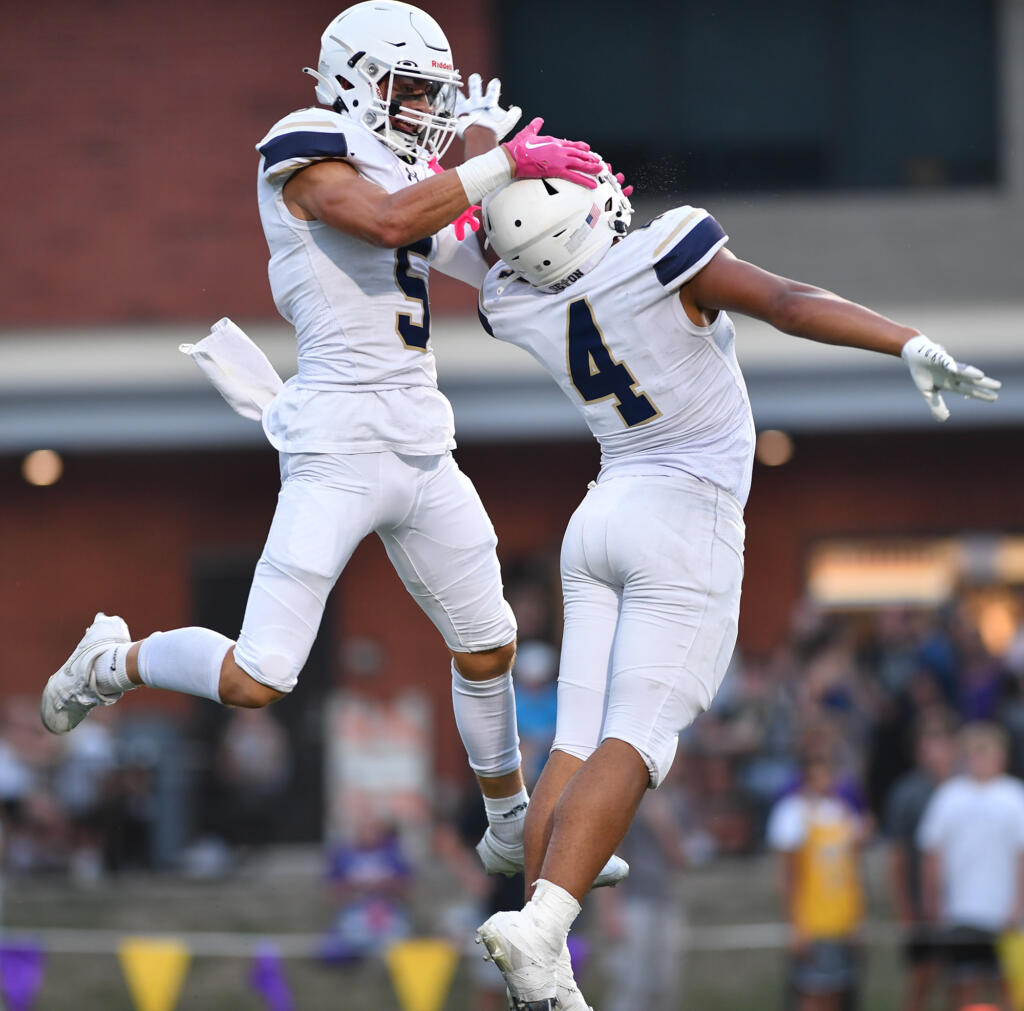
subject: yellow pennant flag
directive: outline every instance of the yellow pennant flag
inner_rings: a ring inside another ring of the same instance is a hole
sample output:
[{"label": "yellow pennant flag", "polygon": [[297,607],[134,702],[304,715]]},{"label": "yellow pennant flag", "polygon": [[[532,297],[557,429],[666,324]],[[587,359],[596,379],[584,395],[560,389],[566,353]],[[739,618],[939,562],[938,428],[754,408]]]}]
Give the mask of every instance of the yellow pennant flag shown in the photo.
[{"label": "yellow pennant flag", "polygon": [[393,945],[387,952],[388,968],[403,1011],[440,1011],[447,996],[458,959],[458,952],[452,944],[445,940],[425,938],[399,942]]},{"label": "yellow pennant flag", "polygon": [[1024,1011],[1024,931],[1018,930],[1012,930],[1002,935],[999,942],[998,947],[1001,965],[1009,988],[1013,1008],[1019,1011]]},{"label": "yellow pennant flag", "polygon": [[126,939],[120,944],[118,952],[122,968],[137,1011],[174,1011],[190,959],[189,951],[181,941],[139,937]]}]

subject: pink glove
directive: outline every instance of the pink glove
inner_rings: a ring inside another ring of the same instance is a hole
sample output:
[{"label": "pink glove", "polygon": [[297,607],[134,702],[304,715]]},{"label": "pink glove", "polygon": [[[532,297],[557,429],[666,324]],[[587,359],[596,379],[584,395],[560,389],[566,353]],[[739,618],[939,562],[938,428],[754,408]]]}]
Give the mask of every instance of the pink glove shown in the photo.
[{"label": "pink glove", "polygon": [[[465,238],[467,227],[474,233],[480,229],[480,220],[474,212],[479,211],[481,205],[472,205],[452,222],[457,240],[461,242]],[[428,163],[428,168],[437,175],[445,171],[435,156]]]},{"label": "pink glove", "polygon": [[623,195],[627,198],[631,196],[634,191],[633,185],[625,186],[625,177],[623,173],[615,173],[610,163],[605,162],[605,166],[609,172],[614,175],[622,190]]},{"label": "pink glove", "polygon": [[543,123],[543,118],[535,118],[509,141],[503,145],[516,163],[514,178],[561,178],[593,189],[598,187],[594,177],[602,171],[604,165],[598,156],[590,152],[589,145],[583,142],[571,141],[537,134]]},{"label": "pink glove", "polygon": [[465,238],[467,227],[474,233],[478,231],[480,227],[480,220],[474,212],[478,211],[482,208],[478,205],[471,206],[452,222],[457,240],[461,242]]}]

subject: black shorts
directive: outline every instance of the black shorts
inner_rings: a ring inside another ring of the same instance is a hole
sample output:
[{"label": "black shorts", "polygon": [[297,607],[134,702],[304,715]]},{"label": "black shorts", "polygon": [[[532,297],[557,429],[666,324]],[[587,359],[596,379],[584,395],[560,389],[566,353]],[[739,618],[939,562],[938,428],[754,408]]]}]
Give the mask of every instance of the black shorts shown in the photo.
[{"label": "black shorts", "polygon": [[997,977],[1001,975],[997,944],[998,935],[992,931],[966,926],[954,926],[945,928],[942,937],[943,959],[947,970],[952,977],[983,975]]},{"label": "black shorts", "polygon": [[793,956],[790,965],[790,983],[796,991],[806,994],[825,994],[840,993],[853,989],[857,983],[859,972],[859,949],[854,943],[838,939],[813,941],[804,953]]},{"label": "black shorts", "polygon": [[910,928],[904,936],[903,945],[903,953],[904,961],[909,965],[914,966],[940,963],[943,959],[944,953],[943,939],[936,927],[929,925],[920,925]]}]

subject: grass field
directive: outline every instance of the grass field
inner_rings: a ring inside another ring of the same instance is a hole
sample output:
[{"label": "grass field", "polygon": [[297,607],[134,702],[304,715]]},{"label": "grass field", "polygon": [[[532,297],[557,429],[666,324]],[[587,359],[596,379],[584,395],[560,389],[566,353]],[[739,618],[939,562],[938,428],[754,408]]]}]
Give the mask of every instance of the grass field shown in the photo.
[{"label": "grass field", "polygon": [[[94,888],[77,888],[55,878],[8,881],[4,906],[5,929],[13,935],[31,937],[34,927],[49,947],[44,983],[34,1007],[38,1011],[132,1011],[132,1004],[114,952],[121,933],[202,934],[191,939],[192,961],[177,1007],[181,1011],[259,1011],[267,1005],[247,981],[252,959],[245,953],[263,937],[276,935],[301,945],[331,922],[332,905],[322,879],[320,854],[316,850],[281,853],[268,863],[253,864],[228,880],[198,883],[164,875],[126,878]],[[782,953],[772,948],[692,951],[686,956],[683,989],[677,1000],[666,1007],[644,1011],[780,1011],[782,1007]],[[693,940],[703,949],[702,937],[720,936],[719,927],[774,922],[778,917],[772,862],[759,858],[716,863],[687,875],[681,885]],[[341,968],[303,957],[286,957],[284,966],[297,1009],[304,1011],[388,1011],[400,1008],[382,960]],[[878,1011],[898,1008],[898,958],[890,943],[869,945],[863,1008]],[[436,906],[457,896],[457,887],[445,872],[434,868],[418,884],[415,908],[417,934],[434,934]],[[601,942],[594,934],[594,953],[580,982],[596,1011],[601,1011],[605,982]],[[468,952],[459,965],[444,1011],[475,1011]],[[874,919],[887,916],[878,852],[869,856],[868,871]],[[225,945],[238,947],[234,957],[209,953],[223,951]],[[237,939],[213,937],[213,932],[246,935]],[[73,954],[82,945],[96,950]],[[70,933],[51,933],[57,927]]]}]

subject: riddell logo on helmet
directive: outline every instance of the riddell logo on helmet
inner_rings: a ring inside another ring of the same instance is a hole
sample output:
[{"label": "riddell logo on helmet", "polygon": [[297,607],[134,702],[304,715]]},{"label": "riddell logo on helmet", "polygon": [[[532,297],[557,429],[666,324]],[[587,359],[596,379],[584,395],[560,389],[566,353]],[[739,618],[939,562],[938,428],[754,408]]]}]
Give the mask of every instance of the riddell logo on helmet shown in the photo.
[{"label": "riddell logo on helmet", "polygon": [[435,60],[432,60],[431,63],[432,67],[450,71],[454,69],[452,64],[447,63]]}]

